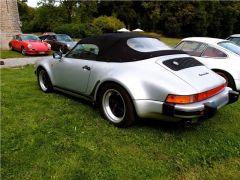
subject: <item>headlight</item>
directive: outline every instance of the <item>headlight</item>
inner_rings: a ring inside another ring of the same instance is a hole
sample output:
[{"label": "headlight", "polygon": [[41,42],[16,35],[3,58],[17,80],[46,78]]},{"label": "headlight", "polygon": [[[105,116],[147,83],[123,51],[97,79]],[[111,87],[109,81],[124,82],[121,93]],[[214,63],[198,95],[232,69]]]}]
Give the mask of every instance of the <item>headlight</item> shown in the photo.
[{"label": "headlight", "polygon": [[51,45],[49,44],[47,45],[50,50],[51,46]]},{"label": "headlight", "polygon": [[67,47],[70,48],[70,44],[67,44]]},{"label": "headlight", "polygon": [[28,44],[28,48],[32,48],[32,44]]}]

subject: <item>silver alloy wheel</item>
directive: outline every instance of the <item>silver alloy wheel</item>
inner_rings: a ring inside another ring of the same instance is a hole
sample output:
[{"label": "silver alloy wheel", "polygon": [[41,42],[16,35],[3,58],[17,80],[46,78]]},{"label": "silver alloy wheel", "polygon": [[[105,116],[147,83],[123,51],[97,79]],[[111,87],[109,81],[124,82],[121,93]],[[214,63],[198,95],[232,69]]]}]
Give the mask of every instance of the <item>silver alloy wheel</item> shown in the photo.
[{"label": "silver alloy wheel", "polygon": [[123,98],[119,92],[117,90],[113,89],[108,89],[104,94],[102,100],[102,106],[105,114],[108,119],[114,123],[118,123],[122,121],[124,119],[126,112],[125,103]]},{"label": "silver alloy wheel", "polygon": [[39,78],[39,82],[40,86],[43,91],[47,91],[48,88],[47,83],[47,78],[46,80],[47,76],[45,70],[40,70],[38,77]]}]

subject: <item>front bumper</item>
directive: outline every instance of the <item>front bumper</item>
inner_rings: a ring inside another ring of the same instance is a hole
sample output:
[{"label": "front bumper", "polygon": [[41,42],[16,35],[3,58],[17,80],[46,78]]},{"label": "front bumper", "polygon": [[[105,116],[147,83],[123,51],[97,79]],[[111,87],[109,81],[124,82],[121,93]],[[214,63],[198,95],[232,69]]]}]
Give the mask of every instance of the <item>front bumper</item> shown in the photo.
[{"label": "front bumper", "polygon": [[134,102],[138,116],[142,118],[151,118],[172,121],[178,121],[184,118],[189,119],[187,118],[209,117],[213,116],[217,111],[219,109],[224,106],[224,105],[233,103],[237,101],[239,97],[239,93],[231,90],[231,88],[225,88],[225,90],[218,94],[212,97],[200,102],[189,104],[172,104],[163,102],[148,100],[135,100]]},{"label": "front bumper", "polygon": [[40,54],[45,55],[49,55],[51,52],[51,50],[43,51],[29,50],[28,51],[27,49],[26,54],[31,55],[42,55]]}]

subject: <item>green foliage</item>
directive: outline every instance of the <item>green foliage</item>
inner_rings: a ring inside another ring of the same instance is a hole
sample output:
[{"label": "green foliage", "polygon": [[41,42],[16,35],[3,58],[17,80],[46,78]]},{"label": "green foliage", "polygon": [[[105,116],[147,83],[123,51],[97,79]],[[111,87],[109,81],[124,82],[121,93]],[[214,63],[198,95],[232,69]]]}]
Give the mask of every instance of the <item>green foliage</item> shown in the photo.
[{"label": "green foliage", "polygon": [[81,38],[89,36],[97,35],[102,33],[102,32],[98,27],[91,24],[85,23],[87,24],[65,24],[55,27],[53,31],[56,33],[60,33],[67,34],[74,38]]},{"label": "green foliage", "polygon": [[23,32],[53,31],[58,26],[65,24],[80,24],[81,29],[89,28],[89,30],[82,30],[82,36],[86,36],[90,34],[98,33],[99,31],[106,32],[112,32],[126,25],[128,29],[140,28],[146,31],[153,31],[177,37],[196,36],[208,36],[225,38],[231,34],[238,33],[240,32],[240,2],[226,1],[98,1],[72,1],[64,0],[60,1],[54,0],[39,0],[40,6],[34,9],[29,7],[24,3],[18,1],[20,16],[23,25],[22,28]]},{"label": "green foliage", "polygon": [[120,20],[115,17],[114,17],[101,16],[93,20],[93,25],[99,28],[100,30],[101,28],[101,31],[105,33],[106,32],[113,32],[121,28],[125,27],[124,23],[120,21]]},{"label": "green foliage", "polygon": [[67,34],[74,38],[79,38],[80,36],[80,25],[78,24],[65,24],[58,26],[53,29],[54,32],[56,33],[63,34]]},{"label": "green foliage", "polygon": [[92,24],[93,23],[89,24],[91,23],[88,23],[80,25],[80,33],[82,37],[86,37],[91,36],[102,34],[102,30],[98,27]]}]

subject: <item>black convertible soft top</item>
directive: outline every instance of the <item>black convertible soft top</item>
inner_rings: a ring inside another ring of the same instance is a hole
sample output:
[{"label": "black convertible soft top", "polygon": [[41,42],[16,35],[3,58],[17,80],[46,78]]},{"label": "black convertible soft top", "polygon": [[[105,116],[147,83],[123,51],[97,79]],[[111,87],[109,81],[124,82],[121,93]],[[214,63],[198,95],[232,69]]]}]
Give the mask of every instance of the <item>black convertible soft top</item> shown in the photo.
[{"label": "black convertible soft top", "polygon": [[154,37],[133,33],[107,33],[98,36],[88,37],[83,39],[78,42],[78,44],[93,44],[99,47],[99,51],[97,59],[97,60],[101,61],[114,62],[129,62],[147,59],[149,58],[167,55],[180,54],[186,54],[185,52],[177,50],[165,50],[149,52],[140,52],[135,50],[131,48],[127,45],[127,40],[132,38],[143,37],[147,37],[154,38]]}]

